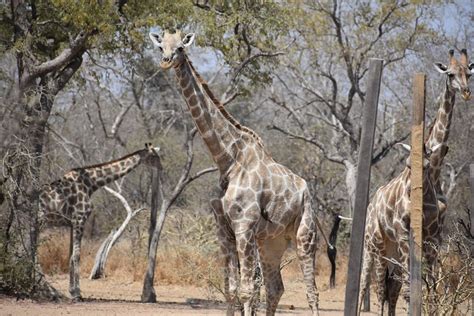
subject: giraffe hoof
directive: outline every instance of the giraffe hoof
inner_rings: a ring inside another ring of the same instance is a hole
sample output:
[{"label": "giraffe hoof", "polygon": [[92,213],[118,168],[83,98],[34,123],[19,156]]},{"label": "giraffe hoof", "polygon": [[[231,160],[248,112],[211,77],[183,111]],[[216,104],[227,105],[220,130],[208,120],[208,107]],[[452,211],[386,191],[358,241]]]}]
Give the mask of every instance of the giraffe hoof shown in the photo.
[{"label": "giraffe hoof", "polygon": [[83,300],[82,296],[78,295],[80,296],[76,296],[72,298],[72,302],[75,303],[83,302]]}]

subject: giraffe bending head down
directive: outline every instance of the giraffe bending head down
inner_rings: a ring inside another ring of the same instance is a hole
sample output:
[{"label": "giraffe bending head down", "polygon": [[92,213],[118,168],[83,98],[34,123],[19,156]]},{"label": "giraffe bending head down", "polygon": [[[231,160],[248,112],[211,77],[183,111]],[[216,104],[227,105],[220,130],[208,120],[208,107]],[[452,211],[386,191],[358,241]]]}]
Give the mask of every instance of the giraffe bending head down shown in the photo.
[{"label": "giraffe bending head down", "polygon": [[307,289],[307,299],[314,315],[318,313],[318,298],[315,280],[316,227],[319,223],[315,212],[311,206],[311,197],[305,180],[274,160],[266,150],[259,136],[250,129],[238,123],[225,109],[193,66],[185,52],[185,48],[191,45],[195,37],[193,33],[182,36],[180,32],[165,34],[150,33],[151,40],[162,52],[160,66],[164,69],[174,68],[178,82],[193,120],[200,134],[220,172],[220,197],[210,202],[216,218],[218,235],[225,262],[225,292],[228,303],[227,315],[234,315],[234,306],[238,288],[240,288],[240,300],[244,305],[245,316],[251,313],[251,302],[254,294],[253,273],[258,252],[261,263],[267,298],[267,315],[274,315],[284,289],[280,271],[280,262],[290,240],[296,244],[297,252]]},{"label": "giraffe bending head down", "polygon": [[[388,302],[388,315],[395,315],[396,303],[401,289],[407,303],[409,299],[409,275],[405,272],[409,270],[409,232],[411,203],[410,199],[411,183],[411,165],[409,156],[404,170],[387,184],[378,189],[368,205],[364,245],[364,255],[361,279],[360,310],[362,306],[363,299],[369,288],[370,284],[372,271],[374,272],[380,316],[384,314],[385,302]],[[443,149],[439,146],[432,152],[427,152],[423,160],[423,254],[430,266],[436,257],[435,249],[431,246],[440,242],[440,227],[439,218],[440,208],[435,190],[430,178],[430,156],[435,152]],[[409,149],[409,145],[404,145],[404,149]]]},{"label": "giraffe bending head down", "polygon": [[143,149],[115,160],[91,166],[76,168],[67,172],[59,179],[43,187],[40,193],[39,198],[40,220],[43,222],[54,217],[60,217],[66,220],[71,226],[70,261],[69,274],[70,272],[69,290],[73,300],[80,300],[81,296],[79,282],[79,267],[81,243],[83,233],[84,225],[92,210],[91,199],[92,194],[101,187],[124,176],[141,164],[156,166],[159,162],[158,152],[159,148],[153,147],[148,143]]}]

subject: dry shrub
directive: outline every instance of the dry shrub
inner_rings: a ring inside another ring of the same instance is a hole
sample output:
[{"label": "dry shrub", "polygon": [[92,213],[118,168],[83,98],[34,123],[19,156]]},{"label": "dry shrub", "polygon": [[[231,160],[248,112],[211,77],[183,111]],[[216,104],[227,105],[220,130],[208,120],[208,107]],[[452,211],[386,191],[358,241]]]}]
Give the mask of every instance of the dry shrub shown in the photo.
[{"label": "dry shrub", "polygon": [[189,285],[204,286],[208,285],[210,281],[215,282],[221,276],[222,272],[218,253],[207,253],[198,252],[190,246],[184,246],[177,248],[167,248],[159,252],[158,257],[158,261],[155,278],[155,283],[160,284],[170,284]]},{"label": "dry shrub", "polygon": [[467,235],[458,225],[451,234],[446,239],[443,247],[439,251],[437,263],[432,271],[427,271],[425,279],[424,296],[424,313],[431,315],[467,315],[472,308],[468,305],[474,297],[474,283],[472,271],[474,271],[474,259],[471,252],[472,237]]},{"label": "dry shrub", "polygon": [[51,275],[62,273],[67,273],[69,270],[69,231],[61,229],[48,232],[41,239],[38,249],[38,259],[44,273]]}]

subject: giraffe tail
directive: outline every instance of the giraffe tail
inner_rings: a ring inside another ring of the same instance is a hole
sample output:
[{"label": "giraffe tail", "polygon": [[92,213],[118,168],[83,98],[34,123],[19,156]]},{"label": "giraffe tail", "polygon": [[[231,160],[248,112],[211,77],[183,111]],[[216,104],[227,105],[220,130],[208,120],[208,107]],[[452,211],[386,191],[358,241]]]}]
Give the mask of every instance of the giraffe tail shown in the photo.
[{"label": "giraffe tail", "polygon": [[335,221],[337,221],[337,226],[335,232],[336,233],[333,233],[334,229],[334,226],[330,234],[330,238],[329,241],[326,235],[318,218],[316,217],[315,216],[315,220],[318,227],[324,239],[327,246],[327,253],[331,266],[330,282],[330,286],[331,288],[335,287],[336,260],[337,250],[335,246],[335,244],[336,238],[333,238],[333,235],[337,237],[337,232],[339,225],[339,223],[340,219]]},{"label": "giraffe tail", "polygon": [[329,260],[331,264],[330,284],[330,288],[335,288],[336,264],[337,249],[335,247],[330,247],[330,245],[335,245],[337,240],[337,235],[340,224],[341,218],[337,213],[334,217],[334,222],[329,238],[329,243],[327,249],[327,253]]}]

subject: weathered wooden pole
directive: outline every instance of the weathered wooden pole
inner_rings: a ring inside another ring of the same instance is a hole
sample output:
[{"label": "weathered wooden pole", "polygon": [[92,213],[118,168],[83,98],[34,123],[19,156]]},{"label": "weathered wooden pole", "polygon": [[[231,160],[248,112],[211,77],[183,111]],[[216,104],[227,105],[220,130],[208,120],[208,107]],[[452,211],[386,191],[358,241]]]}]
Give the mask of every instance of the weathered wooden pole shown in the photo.
[{"label": "weathered wooden pole", "polygon": [[410,222],[410,297],[409,312],[411,316],[421,316],[422,308],[422,269],[421,265],[422,257],[422,228],[423,206],[423,179],[424,139],[425,94],[425,74],[418,73],[414,75],[413,92],[413,107],[412,120],[411,143],[411,199]]},{"label": "weathered wooden pole", "polygon": [[357,315],[358,309],[358,299],[360,287],[360,277],[363,251],[366,215],[369,196],[369,191],[371,164],[378,103],[383,64],[383,60],[379,59],[370,59],[367,92],[363,112],[363,123],[357,170],[357,175],[355,196],[353,221],[352,225],[347,283],[346,286],[344,316],[350,316]]}]

